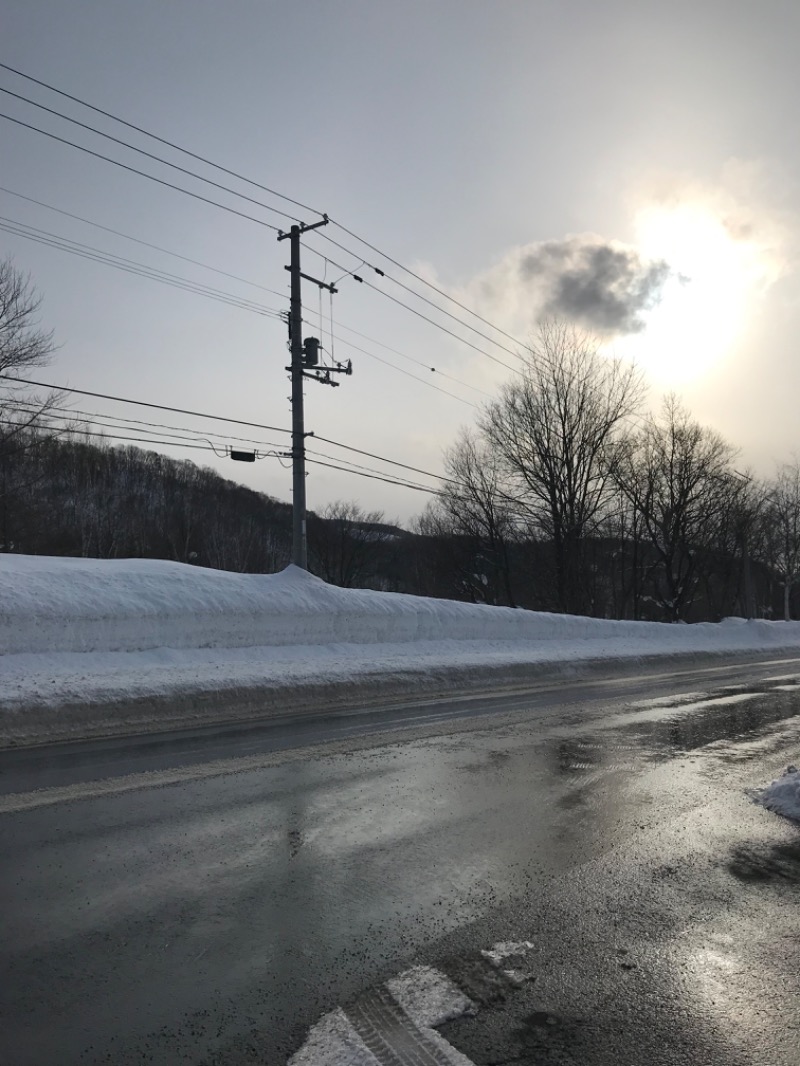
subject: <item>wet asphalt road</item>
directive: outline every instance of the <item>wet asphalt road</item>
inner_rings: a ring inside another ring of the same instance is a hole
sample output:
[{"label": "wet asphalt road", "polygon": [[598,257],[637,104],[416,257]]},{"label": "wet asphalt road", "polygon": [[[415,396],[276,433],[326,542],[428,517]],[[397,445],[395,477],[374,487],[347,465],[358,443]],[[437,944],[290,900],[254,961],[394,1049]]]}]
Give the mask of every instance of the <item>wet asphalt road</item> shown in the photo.
[{"label": "wet asphalt road", "polygon": [[[0,963],[0,1063],[281,1063],[322,1013],[415,962],[432,962],[472,989],[481,1011],[441,1030],[476,1063],[752,1063],[800,1066],[800,828],[752,804],[744,790],[766,783],[800,756],[800,661],[703,668],[667,675],[539,685],[527,692],[274,723],[271,728],[238,728],[0,753]],[[480,950],[506,938],[531,941],[530,980],[523,988],[482,992],[475,980]]]}]

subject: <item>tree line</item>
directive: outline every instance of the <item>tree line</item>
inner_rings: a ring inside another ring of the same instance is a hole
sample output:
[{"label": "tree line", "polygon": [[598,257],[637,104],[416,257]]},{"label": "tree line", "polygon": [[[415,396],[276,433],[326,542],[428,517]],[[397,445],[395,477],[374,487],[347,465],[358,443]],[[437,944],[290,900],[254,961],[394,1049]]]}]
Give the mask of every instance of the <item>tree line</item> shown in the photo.
[{"label": "tree line", "polygon": [[643,411],[644,389],[641,373],[632,364],[603,354],[597,339],[562,322],[545,322],[527,353],[520,371],[481,412],[476,427],[465,430],[446,454],[447,485],[421,516],[419,531],[435,539],[448,539],[459,546],[456,579],[473,599],[606,617],[676,621],[716,620],[729,614],[791,618],[800,572],[800,464],[796,458],[782,465],[773,480],[763,481],[737,467],[738,452],[716,432],[696,421],[675,396],[667,396],[656,413]]}]

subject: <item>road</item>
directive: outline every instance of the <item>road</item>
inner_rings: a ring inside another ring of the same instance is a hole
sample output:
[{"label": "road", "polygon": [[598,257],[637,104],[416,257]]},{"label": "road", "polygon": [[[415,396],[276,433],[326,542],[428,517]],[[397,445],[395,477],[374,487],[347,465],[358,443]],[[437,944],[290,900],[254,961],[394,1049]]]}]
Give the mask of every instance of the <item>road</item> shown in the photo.
[{"label": "road", "polygon": [[[0,752],[0,957],[0,1063],[16,1066],[57,1063],[283,1063],[324,1012],[361,1001],[391,975],[419,963],[433,964],[469,989],[479,1013],[442,1026],[441,1033],[475,1063],[761,1063],[799,1065],[800,828],[753,804],[745,790],[765,784],[800,757],[800,659],[710,665],[585,681],[565,678],[498,695],[407,704],[249,725]],[[488,988],[481,951],[504,939],[530,942],[523,987]]]}]

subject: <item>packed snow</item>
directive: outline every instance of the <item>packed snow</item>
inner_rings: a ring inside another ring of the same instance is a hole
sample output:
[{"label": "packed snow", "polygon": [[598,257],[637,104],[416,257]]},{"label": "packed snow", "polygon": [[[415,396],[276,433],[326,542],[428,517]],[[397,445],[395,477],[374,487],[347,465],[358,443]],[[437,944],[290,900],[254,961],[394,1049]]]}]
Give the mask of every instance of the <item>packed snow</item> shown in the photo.
[{"label": "packed snow", "polygon": [[781,777],[777,779],[761,791],[756,797],[756,801],[768,809],[789,819],[800,822],[800,770],[793,765],[788,767]]},{"label": "packed snow", "polygon": [[[717,624],[679,625],[594,619],[331,586],[294,566],[274,575],[245,575],[156,560],[97,560],[0,554],[0,711],[4,712],[0,735],[8,737],[8,722],[35,711],[195,697],[194,716],[213,713],[200,698],[212,694],[234,701],[269,689],[286,706],[286,694],[314,686],[363,687],[366,683],[394,681],[408,693],[410,683],[458,675],[465,683],[480,682],[508,667],[508,678],[540,665],[700,653],[731,653],[800,648],[800,623],[730,620]],[[86,726],[77,715],[76,732]]]},{"label": "packed snow", "polygon": [[[387,981],[385,986],[403,1013],[410,1029],[414,1029],[437,1054],[437,1061],[455,1066],[473,1066],[472,1061],[452,1047],[433,1027],[477,1010],[471,1000],[442,972],[427,966],[416,966]],[[288,1066],[380,1066],[381,1060],[369,1050],[358,1035],[343,1010],[339,1008],[323,1016],[311,1030],[302,1048],[291,1057]],[[392,1044],[392,1031],[376,1033],[379,1044],[384,1036]]]},{"label": "packed snow", "polygon": [[400,974],[386,982],[387,988],[408,1017],[420,1028],[431,1028],[468,1013],[475,1013],[476,1008],[472,1001],[441,972],[429,966],[417,966]]}]

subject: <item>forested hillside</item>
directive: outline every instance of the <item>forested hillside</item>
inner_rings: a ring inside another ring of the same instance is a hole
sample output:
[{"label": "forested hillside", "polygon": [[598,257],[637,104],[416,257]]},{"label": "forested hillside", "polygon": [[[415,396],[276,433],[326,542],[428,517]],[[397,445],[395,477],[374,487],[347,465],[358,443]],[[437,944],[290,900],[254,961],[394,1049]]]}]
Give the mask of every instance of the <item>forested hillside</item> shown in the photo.
[{"label": "forested hillside", "polygon": [[23,446],[0,453],[0,542],[4,551],[105,558],[120,557],[164,558],[216,568],[247,572],[272,572],[288,564],[291,539],[291,507],[228,480],[189,461],[178,461],[135,447],[109,447],[75,439],[29,436]]}]

